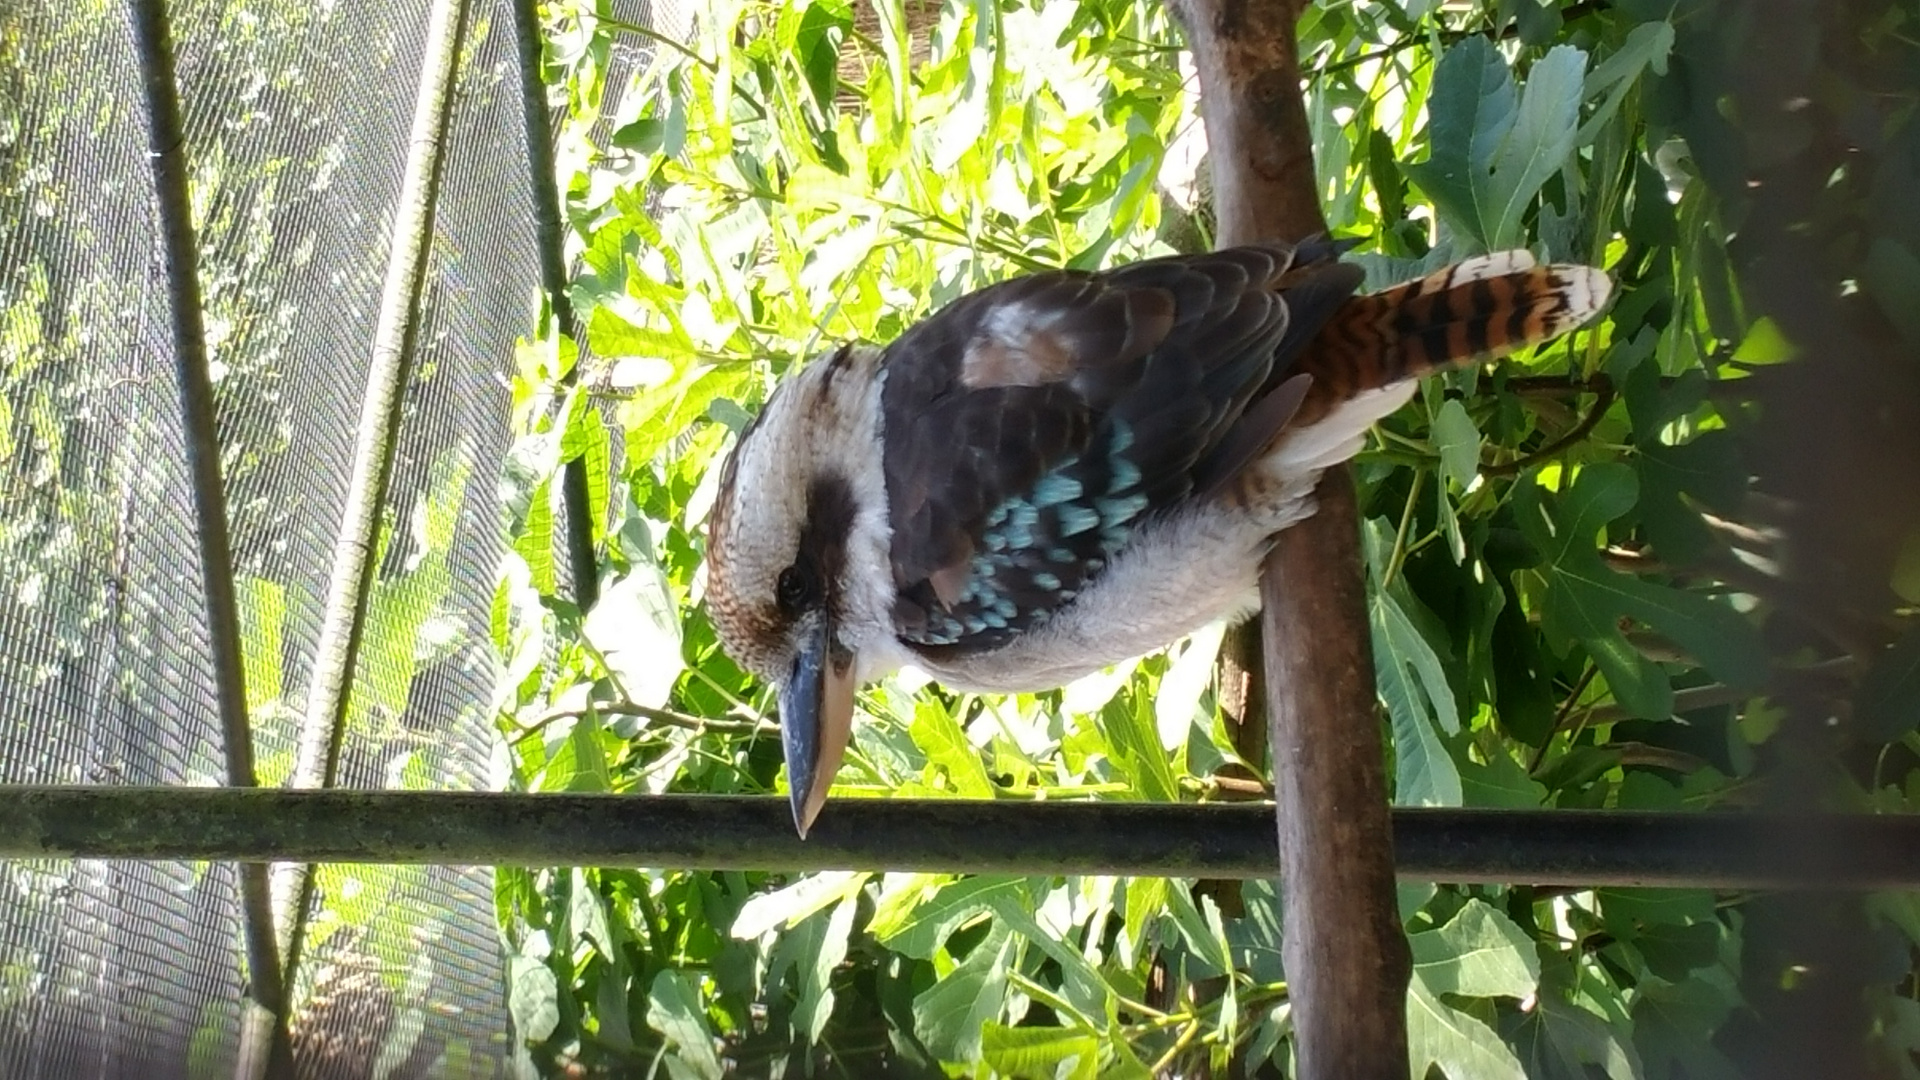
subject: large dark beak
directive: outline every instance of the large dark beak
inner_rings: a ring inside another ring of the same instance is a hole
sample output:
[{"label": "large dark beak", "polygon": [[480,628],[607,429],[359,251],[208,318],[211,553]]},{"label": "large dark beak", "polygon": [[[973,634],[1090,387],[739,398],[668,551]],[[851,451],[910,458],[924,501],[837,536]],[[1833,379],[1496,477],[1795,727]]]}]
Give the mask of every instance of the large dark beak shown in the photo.
[{"label": "large dark beak", "polygon": [[779,712],[796,831],[804,839],[822,807],[849,740],[855,684],[853,654],[835,641],[831,617],[823,611],[812,614],[792,669],[779,691]]}]

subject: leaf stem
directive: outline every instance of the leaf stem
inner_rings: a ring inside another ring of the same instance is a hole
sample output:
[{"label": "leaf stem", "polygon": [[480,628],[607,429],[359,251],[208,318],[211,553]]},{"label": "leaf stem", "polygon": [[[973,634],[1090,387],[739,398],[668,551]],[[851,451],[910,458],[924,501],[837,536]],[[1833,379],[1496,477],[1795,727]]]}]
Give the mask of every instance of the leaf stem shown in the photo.
[{"label": "leaf stem", "polygon": [[1418,468],[1411,482],[1407,499],[1397,528],[1394,542],[1387,567],[1382,571],[1380,588],[1384,590],[1392,584],[1407,554],[1406,544],[1425,474],[1425,468]]},{"label": "leaf stem", "polygon": [[1200,1018],[1196,1015],[1185,1027],[1176,1041],[1154,1064],[1150,1069],[1151,1074],[1157,1076],[1166,1071],[1176,1057],[1192,1043],[1201,1026]]},{"label": "leaf stem", "polygon": [[1598,673],[1597,665],[1589,661],[1561,706],[1557,711],[1546,737],[1536,750],[1527,768],[1529,776],[1538,771],[1553,740],[1554,735],[1558,733],[1579,700]]},{"label": "leaf stem", "polygon": [[1488,477],[1509,477],[1517,475],[1537,464],[1552,460],[1586,438],[1599,423],[1613,403],[1616,395],[1611,381],[1595,386],[1595,402],[1583,418],[1559,438],[1536,451],[1510,462],[1501,464],[1481,465],[1481,472]]}]

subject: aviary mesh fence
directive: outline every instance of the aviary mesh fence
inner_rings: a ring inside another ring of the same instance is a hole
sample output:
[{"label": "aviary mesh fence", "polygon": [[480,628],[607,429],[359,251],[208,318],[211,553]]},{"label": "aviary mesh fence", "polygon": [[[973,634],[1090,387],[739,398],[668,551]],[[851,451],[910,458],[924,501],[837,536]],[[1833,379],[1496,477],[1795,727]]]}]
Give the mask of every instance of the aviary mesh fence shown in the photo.
[{"label": "aviary mesh fence", "polygon": [[[220,784],[225,776],[138,66],[123,3],[0,3],[0,600],[0,783]],[[171,6],[204,300],[261,782],[288,777],[343,504],[428,23],[427,0],[349,0],[328,4],[188,0]],[[349,787],[488,788],[493,668],[486,627],[502,533],[495,480],[507,440],[505,379],[516,339],[530,330],[539,281],[512,14],[506,0],[472,0],[467,16],[409,383],[338,782]],[[238,1055],[246,964],[235,866],[76,861],[0,864],[0,1076],[228,1076]],[[509,1038],[488,868],[323,868],[295,992],[295,1049],[303,1076],[494,1075],[505,1071]],[[622,5],[624,19],[651,22],[646,3]]]}]

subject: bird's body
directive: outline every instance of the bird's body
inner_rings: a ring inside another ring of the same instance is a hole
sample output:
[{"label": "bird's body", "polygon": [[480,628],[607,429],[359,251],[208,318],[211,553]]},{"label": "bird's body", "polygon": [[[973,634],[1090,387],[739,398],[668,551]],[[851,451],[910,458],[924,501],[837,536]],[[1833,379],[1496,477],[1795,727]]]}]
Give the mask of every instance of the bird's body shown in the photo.
[{"label": "bird's body", "polygon": [[844,744],[853,686],[909,663],[957,689],[1044,690],[1165,645],[1213,620],[1253,610],[1259,565],[1275,533],[1312,513],[1311,493],[1322,471],[1357,452],[1368,426],[1408,400],[1418,375],[1548,338],[1587,319],[1606,298],[1605,275],[1583,267],[1536,267],[1524,252],[1487,255],[1376,295],[1354,296],[1362,275],[1327,242],[1154,259],[1099,274],[1059,271],[1015,279],[960,298],[883,349],[848,345],[782,384],[727,463],[709,532],[709,603],[723,643],[749,668],[780,683],[797,817],[810,821]]}]

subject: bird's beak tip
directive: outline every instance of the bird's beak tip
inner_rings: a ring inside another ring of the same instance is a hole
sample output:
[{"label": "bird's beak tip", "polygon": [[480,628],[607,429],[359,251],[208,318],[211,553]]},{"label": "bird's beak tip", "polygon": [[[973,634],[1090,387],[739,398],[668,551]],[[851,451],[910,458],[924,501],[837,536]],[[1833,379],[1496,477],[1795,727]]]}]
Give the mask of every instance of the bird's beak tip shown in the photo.
[{"label": "bird's beak tip", "polygon": [[816,815],[808,813],[807,803],[809,792],[798,786],[793,786],[789,793],[794,825],[799,838],[804,841],[807,836]]},{"label": "bird's beak tip", "polygon": [[786,759],[792,811],[797,834],[804,840],[820,812],[849,740],[855,678],[853,656],[843,651],[836,652],[830,626],[822,619],[802,649],[780,696],[783,751]]}]

